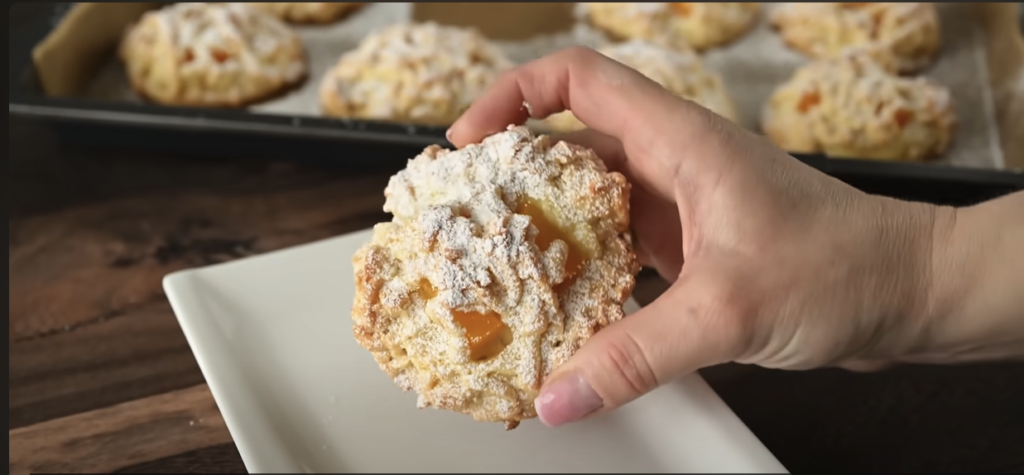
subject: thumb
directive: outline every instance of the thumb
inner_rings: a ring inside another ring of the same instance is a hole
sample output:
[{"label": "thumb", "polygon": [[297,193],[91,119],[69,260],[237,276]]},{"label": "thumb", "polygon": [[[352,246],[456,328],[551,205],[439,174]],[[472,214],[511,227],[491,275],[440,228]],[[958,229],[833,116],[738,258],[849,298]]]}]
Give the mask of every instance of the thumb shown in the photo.
[{"label": "thumb", "polygon": [[541,421],[548,426],[557,426],[621,406],[657,388],[660,384],[703,367],[732,360],[738,353],[736,319],[728,316],[734,307],[724,300],[716,298],[723,293],[710,290],[707,285],[681,275],[674,285],[650,305],[596,333],[564,364],[548,378],[535,401],[536,410]]}]

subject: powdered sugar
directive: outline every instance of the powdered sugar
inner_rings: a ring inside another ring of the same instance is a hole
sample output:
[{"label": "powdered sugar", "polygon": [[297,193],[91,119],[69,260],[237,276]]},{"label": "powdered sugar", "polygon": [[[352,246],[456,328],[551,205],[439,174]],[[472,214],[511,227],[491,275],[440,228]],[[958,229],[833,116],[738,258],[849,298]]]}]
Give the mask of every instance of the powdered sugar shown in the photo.
[{"label": "powdered sugar", "polygon": [[[571,355],[594,330],[622,317],[621,305],[631,290],[637,263],[621,234],[627,220],[628,187],[620,175],[607,173],[598,158],[588,150],[533,135],[524,127],[514,127],[457,151],[429,147],[389,181],[384,209],[394,215],[393,221],[376,226],[373,241],[356,256],[355,264],[361,288],[353,312],[357,338],[402,385],[410,384],[421,394],[421,404],[469,413],[480,420],[513,422],[535,416],[532,401],[545,375]],[[454,312],[497,313],[512,332],[508,346],[492,359],[472,362],[464,331],[455,321]],[[568,278],[567,264],[570,243],[558,239],[545,249],[538,246],[539,219],[545,219],[572,233],[572,245],[581,245],[590,259],[582,273],[563,291],[554,288]],[[542,204],[544,218],[520,213],[518,207],[527,202]],[[381,285],[375,304],[372,289]]]},{"label": "powdered sugar", "polygon": [[195,3],[179,3],[146,14],[155,17],[160,27],[158,35],[167,38],[177,58],[181,58],[183,72],[193,69],[222,69],[241,68],[252,74],[287,77],[296,76],[295,68],[288,67],[280,68],[266,60],[287,44],[297,40],[297,36],[282,23],[272,17],[252,8],[246,4],[234,3],[217,4]]},{"label": "powdered sugar", "polygon": [[321,92],[327,111],[334,115],[388,119],[403,118],[428,121],[451,121],[494,81],[500,72],[513,66],[502,51],[473,29],[428,23],[402,23],[388,26],[372,32],[361,41],[357,48],[344,54],[324,79]]},{"label": "powdered sugar", "polygon": [[304,78],[307,71],[300,38],[276,18],[247,4],[231,3],[179,3],[146,13],[129,31],[120,46],[120,56],[124,59],[128,77],[135,89],[158,102],[180,105],[225,106],[240,106],[278,92]]},{"label": "powdered sugar", "polygon": [[[738,121],[738,113],[718,74],[705,66],[697,54],[691,50],[679,50],[651,43],[645,40],[638,39],[625,42],[609,44],[598,49],[599,52],[638,71],[661,85],[674,94],[691,100],[733,121]],[[580,129],[585,127],[569,110],[548,118],[542,126],[562,132]]]},{"label": "powdered sugar", "polygon": [[814,57],[830,57],[848,48],[877,47],[893,55],[899,70],[907,73],[914,72],[930,62],[940,41],[939,20],[935,5],[928,3],[784,3],[772,11],[771,22],[780,29],[780,34],[789,42]]}]

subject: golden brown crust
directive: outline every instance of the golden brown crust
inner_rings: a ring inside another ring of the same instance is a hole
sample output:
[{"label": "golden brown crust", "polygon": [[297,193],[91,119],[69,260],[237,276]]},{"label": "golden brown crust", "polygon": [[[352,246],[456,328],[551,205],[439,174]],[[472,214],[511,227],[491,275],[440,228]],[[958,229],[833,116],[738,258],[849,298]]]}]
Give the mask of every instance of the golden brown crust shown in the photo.
[{"label": "golden brown crust", "polygon": [[948,89],[922,78],[910,79],[897,76],[864,54],[848,54],[835,58],[816,61],[798,70],[793,77],[774,91],[765,107],[762,119],[762,127],[767,136],[782,148],[795,153],[822,153],[835,157],[918,161],[936,157],[948,150],[956,122]]},{"label": "golden brown crust", "polygon": [[427,22],[395,24],[368,35],[357,48],[342,55],[337,64],[323,77],[320,88],[320,98],[323,112],[326,116],[396,121],[430,125],[450,125],[467,109],[474,99],[496,80],[500,73],[513,65],[500,50],[476,30]]},{"label": "golden brown crust", "polygon": [[365,3],[355,2],[268,2],[264,3],[253,3],[258,7],[276,16],[280,19],[292,24],[326,24],[338,21],[348,16],[365,5]]},{"label": "golden brown crust", "polygon": [[119,53],[125,64],[130,85],[145,99],[160,104],[205,107],[241,107],[273,97],[301,84],[307,75],[306,58],[299,37],[276,18],[245,4],[230,3],[214,4],[180,3],[146,13],[137,24],[130,27],[121,43]]},{"label": "golden brown crust", "polygon": [[[674,94],[693,101],[734,122],[738,122],[738,115],[734,102],[727,92],[720,76],[706,67],[699,57],[691,51],[680,51],[657,45],[641,40],[633,40],[628,42],[609,45],[599,48],[599,52],[636,70],[658,83]],[[569,110],[551,116],[545,119],[545,125],[558,132],[567,132],[586,128]]]},{"label": "golden brown crust", "polygon": [[[621,174],[608,172],[592,151],[542,136],[535,137],[522,127],[514,127],[456,152],[430,146],[388,183],[385,210],[394,214],[393,221],[376,225],[372,239],[352,258],[357,290],[352,312],[354,336],[399,387],[419,393],[418,405],[461,412],[481,421],[504,422],[509,429],[536,415],[533,402],[546,375],[565,361],[594,333],[623,317],[622,305],[631,293],[639,268],[628,237],[629,185]],[[496,316],[503,326],[496,350],[479,358],[469,340],[472,332],[463,319],[467,314]]]},{"label": "golden brown crust", "polygon": [[930,3],[787,3],[778,7],[772,12],[770,20],[786,44],[807,56],[818,59],[834,57],[850,49],[879,48],[894,57],[898,72],[907,73],[919,70],[931,62],[937,53],[941,42],[939,17],[935,5]]},{"label": "golden brown crust", "polygon": [[756,22],[760,10],[758,3],[580,3],[579,15],[592,25],[619,39],[642,39],[675,49],[684,50],[691,48],[700,51],[730,43],[747,33]]}]

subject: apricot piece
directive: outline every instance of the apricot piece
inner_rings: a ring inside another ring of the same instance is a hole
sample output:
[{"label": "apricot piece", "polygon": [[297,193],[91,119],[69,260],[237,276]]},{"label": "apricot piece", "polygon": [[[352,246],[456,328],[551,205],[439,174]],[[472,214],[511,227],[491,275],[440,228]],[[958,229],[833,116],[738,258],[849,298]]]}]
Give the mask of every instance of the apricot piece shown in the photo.
[{"label": "apricot piece", "polygon": [[806,113],[812,108],[820,103],[821,99],[820,93],[816,90],[805,92],[801,97],[797,105],[797,110],[801,113]]},{"label": "apricot piece", "polygon": [[561,283],[556,285],[554,289],[556,293],[560,293],[571,286],[574,281],[583,271],[586,261],[583,251],[571,234],[550,221],[545,214],[542,207],[532,200],[525,200],[516,210],[517,214],[529,216],[533,225],[537,228],[536,244],[542,251],[546,251],[555,240],[560,240],[566,243],[568,247],[568,254],[565,261],[565,278]]},{"label": "apricot piece", "polygon": [[500,315],[495,312],[473,312],[453,311],[454,321],[464,329],[469,346],[471,361],[483,361],[494,357],[501,353],[511,342],[511,329],[503,323]]},{"label": "apricot piece", "polygon": [[902,129],[913,120],[913,112],[903,109],[899,109],[894,112],[894,119],[899,127]]}]

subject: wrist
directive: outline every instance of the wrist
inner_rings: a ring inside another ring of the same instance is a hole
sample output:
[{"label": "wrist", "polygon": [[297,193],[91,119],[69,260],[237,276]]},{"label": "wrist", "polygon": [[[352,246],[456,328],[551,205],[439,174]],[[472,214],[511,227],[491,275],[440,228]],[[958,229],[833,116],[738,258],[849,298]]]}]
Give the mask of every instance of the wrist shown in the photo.
[{"label": "wrist", "polygon": [[909,362],[931,362],[940,363],[950,358],[948,341],[949,323],[952,315],[957,314],[965,292],[965,282],[971,281],[971,276],[974,272],[971,259],[965,255],[958,234],[964,227],[956,223],[962,216],[962,209],[949,206],[936,206],[929,232],[930,239],[928,256],[924,271],[920,313],[914,317],[922,322],[921,331],[914,337],[912,345],[902,359]]},{"label": "wrist", "polygon": [[869,279],[873,283],[859,298],[865,299],[865,308],[870,309],[870,315],[863,315],[870,323],[866,346],[858,350],[852,360],[861,361],[890,362],[909,361],[930,350],[929,339],[937,322],[942,318],[936,310],[946,305],[937,297],[943,293],[937,289],[946,282],[936,285],[936,275],[946,275],[935,271],[936,262],[944,264],[944,260],[937,256],[945,255],[948,230],[952,228],[957,214],[953,208],[872,196],[869,209],[871,214],[878,217],[870,228],[870,258],[872,262]]},{"label": "wrist", "polygon": [[1024,292],[1020,286],[1024,281],[1024,264],[1019,256],[1024,254],[1024,249],[1014,249],[1013,241],[1024,242],[1019,212],[1002,200],[975,206],[959,208],[935,206],[931,232],[931,259],[923,268],[921,307],[915,318],[921,323],[905,355],[900,359],[907,362],[934,363],[952,363],[1019,358],[1024,356]]}]

